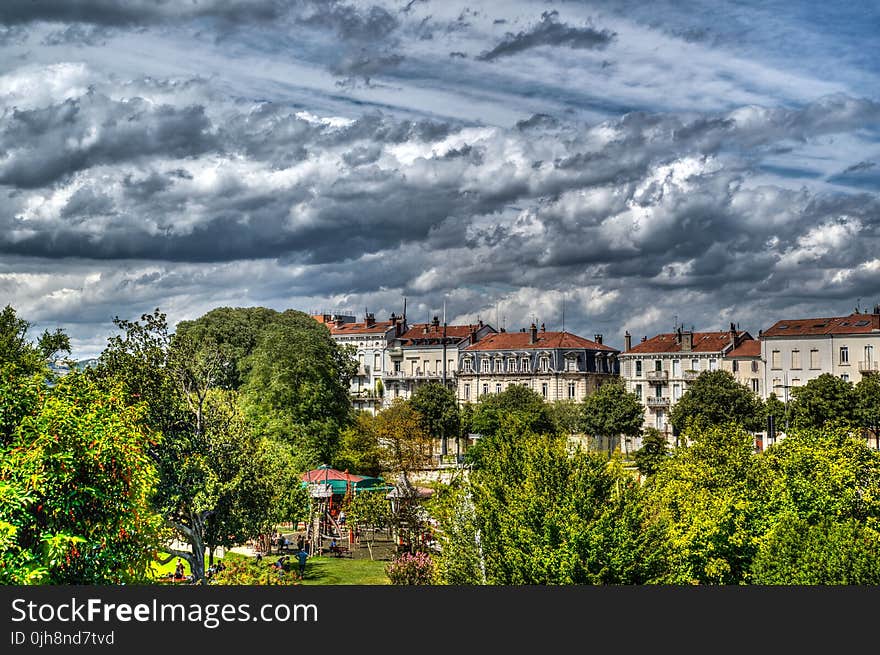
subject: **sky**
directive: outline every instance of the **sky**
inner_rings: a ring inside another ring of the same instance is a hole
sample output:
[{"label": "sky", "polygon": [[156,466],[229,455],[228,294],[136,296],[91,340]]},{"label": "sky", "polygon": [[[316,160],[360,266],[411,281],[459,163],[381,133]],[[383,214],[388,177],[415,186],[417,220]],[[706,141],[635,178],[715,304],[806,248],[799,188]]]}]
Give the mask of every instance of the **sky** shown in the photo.
[{"label": "sky", "polygon": [[876,2],[783,1],[499,1],[409,0],[368,2],[241,0],[2,0],[0,21],[0,305],[11,304],[36,333],[61,327],[71,336],[74,358],[96,357],[116,331],[114,317],[131,320],[159,308],[172,326],[222,306],[386,316],[406,306],[409,323],[445,316],[449,324],[482,321],[515,332],[534,321],[622,348],[625,330],[638,339],[674,329],[723,330],[732,322],[755,335],[780,319],[842,315],[880,303],[880,9]]}]

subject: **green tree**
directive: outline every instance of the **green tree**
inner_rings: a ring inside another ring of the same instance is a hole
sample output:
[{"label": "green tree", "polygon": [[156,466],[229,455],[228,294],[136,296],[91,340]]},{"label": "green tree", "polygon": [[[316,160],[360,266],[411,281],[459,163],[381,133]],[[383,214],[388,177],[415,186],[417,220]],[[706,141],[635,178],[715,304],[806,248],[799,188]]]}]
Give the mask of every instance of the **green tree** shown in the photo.
[{"label": "green tree", "polygon": [[552,433],[556,430],[548,408],[540,394],[523,385],[511,385],[500,394],[483,395],[474,406],[470,422],[471,429],[484,436],[493,435],[499,431],[503,417],[517,414],[531,432],[539,434]]},{"label": "green tree", "polygon": [[347,516],[367,544],[371,560],[373,559],[373,546],[376,532],[387,529],[391,524],[390,505],[383,489],[379,491],[369,490],[360,491],[355,494],[346,508]]},{"label": "green tree", "polygon": [[143,406],[125,404],[121,388],[101,389],[85,375],[73,372],[59,379],[51,387],[41,386],[37,395],[26,394],[32,405],[12,431],[9,446],[0,452],[0,535],[5,542],[0,579],[7,583],[96,584],[146,582],[159,537],[160,518],[150,504],[157,482],[156,470],[147,453],[159,437],[142,426]]},{"label": "green tree", "polygon": [[646,483],[646,512],[651,518],[650,523],[659,527],[665,535],[662,540],[666,547],[666,565],[652,582],[671,584],[741,584],[749,582],[749,571],[762,539],[773,520],[767,506],[771,481],[760,457],[754,453],[752,436],[735,422],[724,426],[703,426],[686,434],[687,446],[677,449],[673,455]]},{"label": "green tree", "polygon": [[571,399],[566,399],[553,402],[548,405],[549,414],[553,422],[555,431],[560,434],[566,434],[571,437],[575,437],[582,432],[582,419],[581,421],[582,408],[581,404],[575,400]]},{"label": "green tree", "polygon": [[635,452],[634,456],[637,467],[642,475],[646,476],[650,476],[655,474],[670,456],[669,445],[665,435],[659,430],[655,428],[646,428],[642,437],[642,447]]},{"label": "green tree", "polygon": [[452,390],[440,383],[431,382],[420,386],[415,391],[409,401],[411,405],[420,415],[422,428],[434,439],[439,441],[441,454],[445,455],[447,451],[447,440],[454,437],[457,441],[460,431],[460,417],[455,394]]},{"label": "green tree", "polygon": [[872,435],[875,442],[875,447],[880,451],[880,375],[865,375],[855,386],[855,393],[857,402],[856,413],[857,423]]},{"label": "green tree", "polygon": [[[764,402],[764,407],[763,411],[765,418],[772,416],[774,423],[774,431],[777,433],[785,431],[789,421],[788,407],[772,392]],[[768,439],[773,440],[777,434],[768,434]]]},{"label": "green tree", "polygon": [[358,412],[353,424],[341,431],[339,446],[331,462],[334,467],[340,470],[346,470],[361,475],[376,477],[380,475],[382,471],[380,448],[374,427],[375,417],[368,412]]},{"label": "green tree", "polygon": [[831,425],[858,425],[857,398],[853,384],[829,373],[825,373],[803,385],[792,389],[792,401],[790,405],[791,424],[799,428],[822,427],[827,423]]},{"label": "green tree", "polygon": [[248,359],[248,377],[241,389],[243,405],[249,422],[261,434],[288,441],[293,445],[298,469],[305,470],[332,460],[338,444],[340,431],[349,425],[353,417],[348,394],[348,384],[357,364],[331,339],[327,328],[302,312],[287,311],[277,316],[260,334],[256,347]]},{"label": "green tree", "polygon": [[706,425],[723,425],[733,422],[750,431],[762,430],[764,416],[762,404],[758,396],[744,385],[737,382],[731,373],[721,370],[702,372],[691,384],[670,412],[670,422],[679,434],[683,432],[692,421]]},{"label": "green tree", "polygon": [[613,451],[615,442],[622,435],[626,437],[635,437],[640,433],[644,418],[644,409],[635,394],[628,392],[622,382],[617,381],[601,385],[594,393],[586,397],[583,403],[581,416],[583,431],[595,437],[607,439],[609,453]]}]

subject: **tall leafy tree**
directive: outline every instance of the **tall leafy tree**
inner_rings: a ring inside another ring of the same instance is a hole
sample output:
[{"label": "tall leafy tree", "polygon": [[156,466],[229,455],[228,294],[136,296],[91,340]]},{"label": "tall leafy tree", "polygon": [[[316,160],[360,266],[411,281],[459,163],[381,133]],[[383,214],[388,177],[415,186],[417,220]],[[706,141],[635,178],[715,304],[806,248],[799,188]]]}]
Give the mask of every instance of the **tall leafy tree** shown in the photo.
[{"label": "tall leafy tree", "polygon": [[764,417],[762,402],[759,397],[744,385],[739,383],[728,370],[703,371],[691,384],[670,412],[670,422],[679,433],[684,432],[689,423],[695,422],[705,425],[723,425],[733,422],[750,431],[762,430]]},{"label": "tall leafy tree", "polygon": [[865,375],[855,386],[855,394],[857,403],[856,412],[857,423],[869,433],[869,438],[873,437],[876,449],[880,450],[880,375]]},{"label": "tall leafy tree", "polygon": [[338,448],[331,463],[334,467],[340,470],[347,470],[353,473],[374,477],[379,476],[382,471],[380,447],[374,427],[375,417],[368,412],[359,412],[356,416],[353,424],[342,430]]},{"label": "tall leafy tree", "polygon": [[126,404],[120,387],[100,388],[84,374],[70,373],[48,387],[40,385],[38,392],[25,394],[31,405],[11,431],[11,443],[0,452],[0,538],[5,540],[4,554],[0,558],[0,580],[9,583],[96,584],[146,582],[159,537],[161,519],[150,504],[157,482],[157,471],[147,452],[160,437],[142,425],[143,406]]},{"label": "tall leafy tree", "polygon": [[594,437],[607,439],[609,452],[613,451],[613,445],[620,436],[635,437],[640,433],[644,418],[644,409],[635,394],[628,392],[622,382],[612,382],[601,385],[593,394],[586,397],[582,405],[581,418],[583,430]]},{"label": "tall leafy tree", "polygon": [[440,383],[432,382],[427,384],[419,386],[413,394],[409,401],[412,406],[420,415],[422,427],[431,437],[439,442],[441,454],[446,454],[448,438],[458,439],[460,431],[460,417],[455,395],[452,390]]},{"label": "tall leafy tree", "polygon": [[546,403],[541,395],[524,385],[511,385],[500,394],[483,395],[474,407],[471,419],[471,429],[483,435],[491,435],[499,432],[503,416],[517,415],[531,432],[542,434],[555,432],[555,426]]},{"label": "tall leafy tree", "polygon": [[858,425],[857,398],[853,384],[829,373],[825,373],[803,385],[792,389],[792,401],[790,405],[791,424],[799,428],[821,427],[827,424]]},{"label": "tall leafy tree", "polygon": [[670,456],[669,446],[665,435],[659,430],[655,428],[647,428],[642,437],[642,447],[635,452],[634,456],[637,468],[642,475],[649,476],[655,474]]}]

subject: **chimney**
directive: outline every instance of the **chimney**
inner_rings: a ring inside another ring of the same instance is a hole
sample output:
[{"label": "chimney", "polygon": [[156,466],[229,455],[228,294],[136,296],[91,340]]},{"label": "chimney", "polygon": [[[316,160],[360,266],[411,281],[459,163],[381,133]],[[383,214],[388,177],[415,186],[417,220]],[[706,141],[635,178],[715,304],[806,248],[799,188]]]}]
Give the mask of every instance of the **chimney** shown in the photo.
[{"label": "chimney", "polygon": [[627,351],[631,349],[631,334],[627,331],[626,330],[624,337],[624,341],[625,351]]},{"label": "chimney", "polygon": [[541,327],[541,332],[545,332],[546,330],[545,325],[546,324],[542,322]]},{"label": "chimney", "polygon": [[594,337],[595,342],[601,345],[603,341],[603,335],[601,334],[595,334]]},{"label": "chimney", "polygon": [[676,343],[681,345],[682,341],[682,331],[680,327],[676,327]]},{"label": "chimney", "polygon": [[374,325],[375,325],[375,317],[373,313],[366,313],[365,316],[365,320],[364,320],[366,327],[370,327]]},{"label": "chimney", "polygon": [[880,315],[880,304],[876,304],[873,309],[873,313],[876,315]]},{"label": "chimney", "polygon": [[537,327],[533,322],[530,326],[530,333],[529,344],[535,344],[537,341]]},{"label": "chimney", "polygon": [[737,333],[735,325],[732,321],[730,324],[729,332],[731,348],[736,348],[736,343]]},{"label": "chimney", "polygon": [[691,352],[693,345],[693,331],[681,332],[681,350],[684,352]]},{"label": "chimney", "polygon": [[475,344],[477,341],[477,335],[478,329],[474,326],[470,326],[470,339],[469,341],[471,345]]},{"label": "chimney", "polygon": [[645,336],[643,336],[641,340],[641,342],[645,342],[647,341],[647,337]]},{"label": "chimney", "polygon": [[440,323],[439,318],[436,314],[433,318],[431,325],[434,329],[436,332],[439,327]]},{"label": "chimney", "polygon": [[340,327],[345,323],[344,319],[340,316],[336,316],[334,320],[335,325],[338,329]]},{"label": "chimney", "polygon": [[763,330],[764,329],[760,328],[758,334],[759,339],[763,337]]}]

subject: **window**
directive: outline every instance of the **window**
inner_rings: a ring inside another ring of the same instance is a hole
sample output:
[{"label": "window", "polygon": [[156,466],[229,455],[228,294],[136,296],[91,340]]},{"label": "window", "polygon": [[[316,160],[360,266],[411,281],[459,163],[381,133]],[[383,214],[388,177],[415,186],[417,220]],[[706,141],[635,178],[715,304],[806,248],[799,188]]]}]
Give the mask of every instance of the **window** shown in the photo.
[{"label": "window", "polygon": [[365,358],[364,353],[359,353],[358,358],[360,368],[363,369],[365,362]]},{"label": "window", "polygon": [[691,370],[696,371],[700,371],[700,360],[695,358],[691,360]]},{"label": "window", "polygon": [[447,372],[453,372],[455,368],[454,364],[455,360],[454,359],[451,359],[447,360]]},{"label": "window", "polygon": [[394,387],[393,392],[394,390],[394,396],[396,399],[399,395],[399,385],[395,384]]},{"label": "window", "polygon": [[738,362],[737,360],[733,360],[732,363],[732,371],[735,373],[739,372],[738,371]]},{"label": "window", "polygon": [[489,373],[490,371],[490,360],[486,358],[481,360],[481,372],[485,373]]},{"label": "window", "polygon": [[847,374],[841,374],[840,378],[844,381],[849,381],[849,375]]},{"label": "window", "polygon": [[440,374],[442,374],[443,371],[442,366],[442,360],[435,360],[435,373]]},{"label": "window", "polygon": [[709,371],[713,371],[717,370],[717,359],[710,359],[709,362]]},{"label": "window", "polygon": [[657,371],[662,371],[662,361],[658,359],[654,361],[654,370]]},{"label": "window", "polygon": [[517,365],[516,359],[512,358],[508,358],[508,372],[516,372],[517,368],[516,363]]},{"label": "window", "polygon": [[751,364],[751,370],[753,373],[757,373],[759,369],[759,363],[756,361],[752,361]]},{"label": "window", "polygon": [[819,349],[810,349],[810,369],[816,369],[820,368],[819,359]]},{"label": "window", "polygon": [[578,371],[577,362],[577,358],[572,357],[566,359],[566,371]]},{"label": "window", "polygon": [[523,358],[521,363],[522,367],[521,368],[522,372],[529,372],[530,370],[530,362],[528,358]]},{"label": "window", "polygon": [[568,398],[573,400],[576,396],[576,383],[574,382],[569,382],[568,385]]},{"label": "window", "polygon": [[548,399],[548,384],[546,383],[542,383],[541,388],[541,392],[544,399]]},{"label": "window", "polygon": [[801,380],[798,378],[794,378],[792,381],[792,385],[790,386],[797,387],[801,385]]},{"label": "window", "polygon": [[848,351],[848,347],[842,346],[839,351],[840,359],[839,361],[841,365],[849,365]]},{"label": "window", "polygon": [[374,370],[376,371],[380,371],[382,370],[381,363],[381,355],[379,354],[375,354],[374,357]]},{"label": "window", "polygon": [[503,371],[503,361],[500,357],[495,359],[495,367],[494,369],[496,373],[502,373]]},{"label": "window", "polygon": [[781,352],[778,350],[773,350],[771,353],[771,369],[781,369]]},{"label": "window", "polygon": [[499,382],[495,387],[495,392],[496,394],[500,394],[502,391],[502,386]]},{"label": "window", "polygon": [[655,426],[658,430],[662,430],[664,427],[664,414],[663,410],[657,410],[655,416]]},{"label": "window", "polygon": [[800,351],[796,349],[791,351],[791,369],[801,369],[801,364]]},{"label": "window", "polygon": [[636,384],[634,390],[635,388],[635,393],[636,397],[640,400],[642,399],[642,385],[640,384]]},{"label": "window", "polygon": [[463,385],[463,396],[465,400],[469,400],[470,398],[470,384],[467,383]]},{"label": "window", "polygon": [[483,384],[482,390],[482,394],[484,395],[488,395],[489,391],[489,385],[487,384]]},{"label": "window", "polygon": [[548,372],[549,368],[550,361],[548,356],[541,356],[539,364],[539,370],[542,372]]},{"label": "window", "polygon": [[681,377],[681,360],[672,360],[672,375],[675,379]]},{"label": "window", "polygon": [[676,402],[680,399],[681,395],[681,385],[679,384],[674,384],[673,387],[673,401],[677,401]]},{"label": "window", "polygon": [[636,360],[635,363],[635,376],[637,377],[641,377],[642,375],[642,361],[640,360]]},{"label": "window", "polygon": [[422,361],[422,370],[423,374],[428,374],[430,371],[430,364],[429,360],[426,359]]},{"label": "window", "polygon": [[400,373],[401,371],[401,361],[398,360],[393,362],[394,372],[396,373]]},{"label": "window", "polygon": [[864,348],[864,358],[865,366],[866,370],[876,370],[876,366],[873,360],[873,345],[865,345]]},{"label": "window", "polygon": [[751,379],[751,386],[752,392],[756,394],[760,394],[760,381],[758,378],[755,378]]},{"label": "window", "polygon": [[472,361],[469,359],[465,359],[462,361],[463,371],[467,373],[471,372],[472,368]]}]

